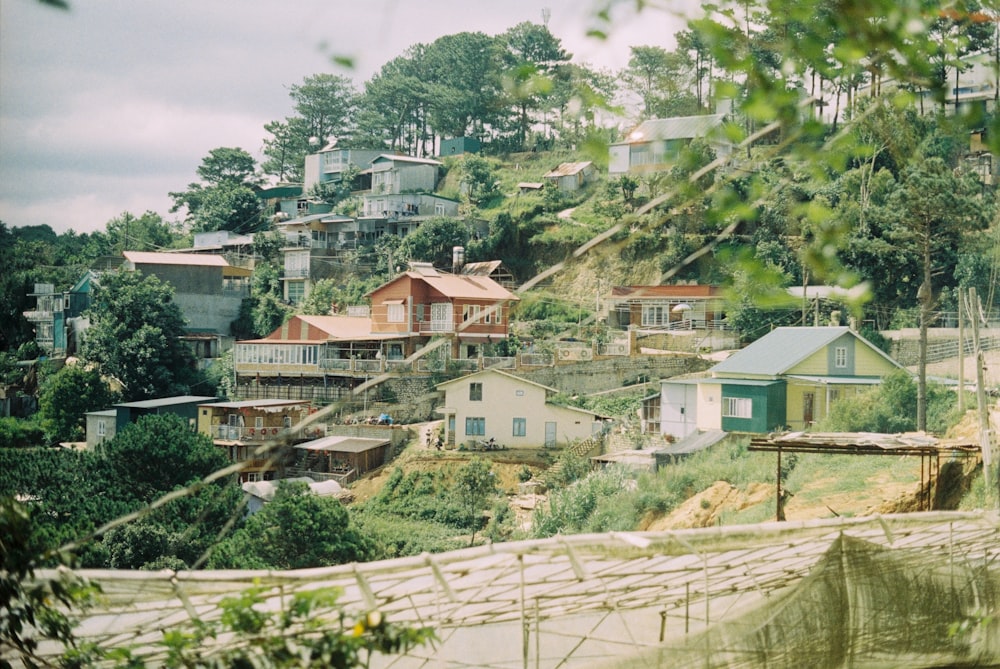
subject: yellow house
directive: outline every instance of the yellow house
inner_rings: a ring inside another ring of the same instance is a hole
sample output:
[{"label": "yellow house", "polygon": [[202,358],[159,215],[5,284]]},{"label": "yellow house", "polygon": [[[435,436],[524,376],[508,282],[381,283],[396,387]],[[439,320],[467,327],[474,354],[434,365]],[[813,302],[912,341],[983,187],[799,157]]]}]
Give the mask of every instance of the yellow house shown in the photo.
[{"label": "yellow house", "polygon": [[557,390],[499,370],[485,370],[439,384],[437,388],[444,393],[444,406],[436,410],[445,416],[445,443],[456,445],[472,445],[481,440],[495,439],[497,443],[510,448],[527,448],[564,446],[600,431],[605,424],[602,416],[586,410],[552,404],[547,400]]},{"label": "yellow house", "polygon": [[710,369],[707,378],[662,381],[659,417],[660,432],[680,439],[698,430],[721,429],[727,431],[762,433],[777,429],[803,430],[826,417],[837,400],[860,394],[881,383],[884,376],[902,367],[857,332],[846,327],[780,327]]}]

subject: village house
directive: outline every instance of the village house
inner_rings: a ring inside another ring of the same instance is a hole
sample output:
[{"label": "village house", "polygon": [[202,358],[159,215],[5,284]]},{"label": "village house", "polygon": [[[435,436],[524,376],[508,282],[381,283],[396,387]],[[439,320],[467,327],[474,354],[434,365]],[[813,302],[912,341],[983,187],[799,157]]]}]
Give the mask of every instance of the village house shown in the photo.
[{"label": "village house", "polygon": [[[197,406],[197,430],[211,437],[215,445],[225,451],[230,460],[235,463],[244,463],[244,467],[240,473],[241,482],[277,479],[287,461],[278,453],[259,453],[262,446],[271,441],[286,438],[292,427],[308,416],[311,406],[309,401],[263,399],[245,401],[204,403]],[[310,434],[301,436],[298,441],[323,434],[322,426],[309,426]]]},{"label": "village house", "polygon": [[[241,398],[276,398],[333,401],[349,395],[353,389],[371,377],[405,365],[405,359],[434,337],[445,336],[452,340],[447,353],[450,358],[479,358],[484,344],[506,339],[508,331],[509,307],[518,297],[487,276],[451,274],[439,271],[428,264],[414,264],[414,269],[400,274],[368,295],[371,306],[367,316],[338,315],[326,316],[295,315],[265,338],[236,342],[234,357],[237,391]],[[482,265],[476,271],[496,271],[500,266]]]},{"label": "village house", "polygon": [[96,276],[90,269],[67,291],[56,291],[53,283],[36,283],[30,297],[34,297],[36,302],[35,308],[22,314],[34,327],[34,340],[46,354],[61,357],[74,353],[79,345],[80,334],[87,325],[83,313],[90,306],[93,283]]},{"label": "village house", "polygon": [[722,327],[724,316],[724,298],[722,288],[713,285],[676,284],[672,285],[630,286],[614,286],[605,303],[605,310],[608,326],[625,330],[631,327],[657,329],[714,329]]},{"label": "village house", "polygon": [[561,192],[575,192],[594,179],[597,173],[596,168],[590,160],[583,162],[574,162],[562,163],[556,168],[543,175],[544,181],[554,184]]},{"label": "village house", "polygon": [[636,174],[669,170],[678,160],[682,151],[694,138],[705,138],[718,156],[727,156],[733,151],[733,145],[721,131],[727,114],[719,114],[653,119],[643,122],[629,133],[626,140],[609,144],[609,175]]},{"label": "village house", "polygon": [[497,443],[510,448],[532,448],[565,446],[600,432],[606,424],[602,416],[586,410],[553,404],[548,400],[557,390],[499,370],[488,369],[441,383],[436,387],[444,394],[443,405],[436,410],[444,415],[445,434],[444,441],[447,446],[464,446],[474,448],[481,442],[493,438]]},{"label": "village house", "polygon": [[215,402],[219,399],[207,396],[195,396],[185,395],[139,401],[119,403],[108,409],[86,413],[86,448],[92,449],[103,442],[111,439],[130,423],[134,423],[141,417],[149,415],[176,415],[185,421],[194,432],[197,428],[198,406]]},{"label": "village house", "polygon": [[779,327],[710,369],[706,378],[663,379],[659,399],[645,402],[643,412],[647,427],[675,438],[682,438],[699,430],[723,430],[729,432],[765,433],[777,429],[804,430],[826,417],[839,399],[862,393],[879,384],[886,375],[902,367],[861,335],[847,327],[829,326],[825,327]]},{"label": "village house", "polygon": [[510,304],[520,299],[489,277],[470,274],[451,274],[437,270],[428,263],[411,263],[411,270],[402,273],[368,294],[371,307],[373,333],[405,336],[412,350],[426,342],[433,336],[445,335],[452,338],[451,358],[475,358],[480,355],[483,344],[506,339],[508,332]]}]

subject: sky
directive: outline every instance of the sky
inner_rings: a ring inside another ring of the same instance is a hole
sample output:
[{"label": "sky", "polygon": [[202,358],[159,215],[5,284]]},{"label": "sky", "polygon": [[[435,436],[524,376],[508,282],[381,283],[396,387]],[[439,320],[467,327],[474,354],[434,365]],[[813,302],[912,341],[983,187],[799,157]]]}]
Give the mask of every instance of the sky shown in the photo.
[{"label": "sky", "polygon": [[[548,9],[548,27],[577,62],[615,71],[626,66],[631,45],[656,45],[673,49],[673,35],[684,27],[673,11],[650,9],[635,13],[636,0],[604,0],[616,4],[608,40],[587,37],[587,30],[598,25],[591,0],[223,0],[69,0],[70,11],[60,11],[35,0],[0,0],[0,220],[9,227],[48,224],[57,232],[103,230],[107,222],[126,211],[138,215],[151,210],[171,220],[169,191],[182,191],[197,178],[195,170],[213,147],[241,147],[260,161],[266,123],[292,115],[288,87],[313,74],[327,72],[352,77],[358,88],[387,62],[417,43],[429,43],[443,35],[475,30],[494,36],[523,21],[543,23],[543,7]],[[345,56],[353,59],[354,69],[343,69],[331,59]]]}]

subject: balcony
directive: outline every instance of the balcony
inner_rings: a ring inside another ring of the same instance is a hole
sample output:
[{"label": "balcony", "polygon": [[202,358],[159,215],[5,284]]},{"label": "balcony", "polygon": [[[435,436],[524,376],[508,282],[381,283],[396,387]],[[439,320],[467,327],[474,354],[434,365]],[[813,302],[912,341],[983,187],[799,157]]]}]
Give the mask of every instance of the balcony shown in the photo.
[{"label": "balcony", "polygon": [[281,279],[299,279],[308,278],[310,274],[309,268],[297,268],[293,269],[286,269],[282,275]]},{"label": "balcony", "polygon": [[212,428],[212,435],[213,439],[231,441],[256,441],[263,442],[268,440],[275,439],[285,432],[284,428],[274,426],[260,427],[245,427],[226,425],[214,425]]},{"label": "balcony", "polygon": [[450,333],[454,332],[454,323],[450,321],[420,321],[418,324],[418,329],[421,334],[428,333]]}]

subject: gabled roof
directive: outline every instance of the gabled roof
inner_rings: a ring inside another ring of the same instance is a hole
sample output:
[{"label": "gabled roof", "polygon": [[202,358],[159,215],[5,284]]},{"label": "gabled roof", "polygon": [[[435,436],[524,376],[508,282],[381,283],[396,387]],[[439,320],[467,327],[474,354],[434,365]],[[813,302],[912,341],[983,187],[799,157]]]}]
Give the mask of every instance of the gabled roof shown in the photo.
[{"label": "gabled roof", "polygon": [[479,276],[489,276],[502,265],[502,261],[497,260],[489,261],[467,263],[461,267],[461,275]]},{"label": "gabled roof", "polygon": [[560,164],[558,167],[542,176],[545,178],[557,178],[565,176],[572,176],[584,170],[593,163],[590,160],[583,162],[569,162]]},{"label": "gabled roof", "polygon": [[497,375],[511,379],[517,382],[536,387],[552,393],[558,392],[557,389],[550,387],[498,369],[485,369],[437,384],[436,388],[443,388],[450,385],[476,377],[484,375]]},{"label": "gabled roof", "polygon": [[135,264],[158,265],[175,265],[208,266],[228,267],[229,263],[222,256],[210,254],[178,253],[169,253],[126,251],[122,253],[126,260]]},{"label": "gabled roof", "polygon": [[660,119],[651,119],[643,122],[629,134],[625,141],[614,144],[634,144],[660,140],[689,139],[706,136],[714,129],[722,124],[725,118],[725,114],[716,114]]},{"label": "gabled roof", "polygon": [[440,294],[452,299],[495,300],[518,301],[518,297],[487,276],[467,275],[455,275],[441,272],[428,265],[421,265],[419,269],[405,272],[367,294],[370,296],[405,277],[418,281],[423,281]]},{"label": "gabled roof", "polygon": [[715,376],[734,373],[776,376],[789,370],[809,356],[846,334],[850,335],[863,345],[876,352],[896,367],[900,365],[849,327],[834,327],[779,327],[708,370]]}]

